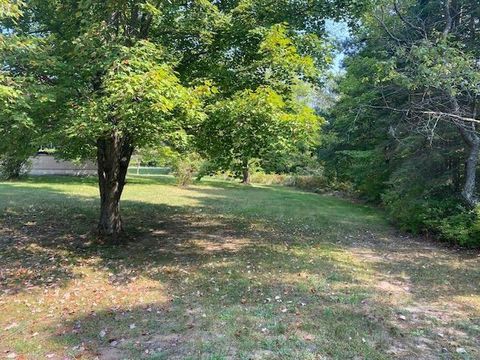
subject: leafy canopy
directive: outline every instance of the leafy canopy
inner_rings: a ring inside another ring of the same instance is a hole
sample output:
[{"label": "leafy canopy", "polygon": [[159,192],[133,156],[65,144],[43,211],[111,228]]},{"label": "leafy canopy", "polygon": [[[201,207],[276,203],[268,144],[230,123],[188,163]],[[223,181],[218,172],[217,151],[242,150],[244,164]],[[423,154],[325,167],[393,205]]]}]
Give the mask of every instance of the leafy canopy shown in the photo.
[{"label": "leafy canopy", "polygon": [[207,118],[202,125],[199,147],[214,161],[217,169],[226,170],[232,170],[239,175],[244,168],[250,164],[252,160],[260,160],[265,159],[273,153],[285,152],[293,148],[301,141],[313,141],[319,129],[321,121],[310,107],[293,102],[286,101],[277,93],[269,87],[259,87],[255,91],[245,90],[236,94],[231,98],[219,101],[207,108]]}]

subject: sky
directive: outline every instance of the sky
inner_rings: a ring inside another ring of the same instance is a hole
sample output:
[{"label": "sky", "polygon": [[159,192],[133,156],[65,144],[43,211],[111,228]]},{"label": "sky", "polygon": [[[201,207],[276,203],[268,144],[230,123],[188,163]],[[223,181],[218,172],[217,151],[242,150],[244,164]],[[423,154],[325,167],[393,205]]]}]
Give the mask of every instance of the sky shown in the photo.
[{"label": "sky", "polygon": [[[349,30],[347,24],[343,22],[338,22],[331,20],[327,20],[326,25],[327,32],[329,36],[337,42],[341,43],[349,38],[350,36]],[[342,72],[341,66],[344,58],[345,58],[344,52],[340,50],[335,53],[335,57],[332,69],[333,73],[338,73]]]}]

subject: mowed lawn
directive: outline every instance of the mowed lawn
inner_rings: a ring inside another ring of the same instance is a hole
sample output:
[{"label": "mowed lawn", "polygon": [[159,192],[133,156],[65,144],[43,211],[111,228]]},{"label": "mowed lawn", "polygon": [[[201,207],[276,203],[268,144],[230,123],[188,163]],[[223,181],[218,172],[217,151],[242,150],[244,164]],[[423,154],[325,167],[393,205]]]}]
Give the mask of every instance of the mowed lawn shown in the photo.
[{"label": "mowed lawn", "polygon": [[381,211],[334,197],[303,192],[281,187],[245,186],[219,181],[206,181],[185,189],[178,188],[171,177],[130,177],[123,197],[122,210],[130,241],[116,248],[95,242],[95,228],[98,210],[98,191],[94,179],[38,178],[0,184],[0,358],[35,359],[480,359],[480,259],[479,252],[453,249],[395,232],[383,219]]}]

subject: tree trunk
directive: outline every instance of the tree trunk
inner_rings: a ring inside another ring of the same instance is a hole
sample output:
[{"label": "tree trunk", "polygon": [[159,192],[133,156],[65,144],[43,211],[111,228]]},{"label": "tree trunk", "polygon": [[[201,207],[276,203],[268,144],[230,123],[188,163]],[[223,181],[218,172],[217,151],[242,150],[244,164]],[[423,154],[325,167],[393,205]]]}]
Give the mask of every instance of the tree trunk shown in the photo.
[{"label": "tree trunk", "polygon": [[[460,123],[455,123],[455,124],[468,148],[468,156],[465,165],[465,180],[462,192],[462,196],[464,199],[470,206],[474,207],[479,203],[476,193],[476,171],[480,148],[480,139],[476,131],[477,131],[475,123],[471,122],[466,122]],[[453,110],[454,114],[461,115],[460,106],[458,101],[450,92],[449,96],[453,106]],[[476,118],[476,105],[474,101],[472,112],[472,118]],[[451,3],[449,0],[447,4]]]},{"label": "tree trunk", "polygon": [[242,183],[245,184],[250,184],[250,174],[248,164],[248,160],[244,160],[242,166]]},{"label": "tree trunk", "polygon": [[128,167],[133,150],[132,145],[127,137],[117,132],[114,132],[97,140],[97,153],[98,171],[100,195],[101,204],[100,209],[100,217],[98,227],[99,235],[109,243],[116,244],[120,242],[123,231],[123,224],[120,212],[120,200],[123,190]]},{"label": "tree trunk", "polygon": [[472,131],[466,130],[464,127],[460,126],[458,128],[464,140],[468,147],[468,156],[466,160],[465,167],[465,180],[462,192],[462,196],[469,205],[473,207],[477,205],[479,201],[476,195],[476,173],[479,155],[480,153],[480,140],[479,136],[475,132],[475,128],[472,124]]},{"label": "tree trunk", "polygon": [[469,154],[466,161],[465,176],[465,181],[463,190],[462,194],[466,201],[472,206],[476,206],[478,203],[478,199],[476,195],[476,173],[480,148],[480,144],[479,137],[475,134],[471,134],[473,139],[472,143],[469,147]]}]

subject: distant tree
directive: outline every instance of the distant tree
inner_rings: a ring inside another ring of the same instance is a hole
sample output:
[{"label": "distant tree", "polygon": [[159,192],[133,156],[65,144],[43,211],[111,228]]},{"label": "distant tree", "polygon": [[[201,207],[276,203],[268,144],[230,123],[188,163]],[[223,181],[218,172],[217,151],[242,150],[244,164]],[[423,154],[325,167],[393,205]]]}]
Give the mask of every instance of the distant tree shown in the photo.
[{"label": "distant tree", "polygon": [[214,163],[213,169],[222,170],[232,170],[247,185],[250,181],[250,167],[253,161],[264,160],[273,153],[287,152],[300,142],[313,141],[318,133],[321,121],[310,107],[293,102],[289,103],[269,87],[261,87],[254,91],[247,90],[238,93],[229,99],[219,101],[207,108],[208,118],[202,124],[201,134],[198,139],[200,147]]},{"label": "distant tree", "polygon": [[[201,126],[200,150],[210,159],[210,168],[224,171],[231,170],[245,183],[249,183],[249,168],[252,161],[259,161],[265,165],[270,160],[278,159],[288,151],[295,152],[295,146],[302,142],[303,127],[310,126],[310,140],[314,139],[318,133],[320,120],[315,115],[312,104],[306,101],[300,89],[308,89],[313,92],[321,76],[321,69],[326,67],[330,60],[330,49],[316,34],[294,37],[293,29],[285,24],[263,24],[260,19],[250,17],[253,5],[233,9],[239,18],[246,17],[244,26],[235,29],[246,37],[251,37],[251,41],[245,42],[242,36],[233,40],[238,42],[238,47],[233,44],[224,53],[219,68],[212,74],[218,86],[217,101],[214,106],[209,107],[208,118]],[[284,121],[288,113],[290,117],[288,121]],[[302,45],[309,50],[302,51]],[[245,32],[250,25],[250,31]]]},{"label": "distant tree", "polygon": [[[209,115],[214,117],[222,111],[218,108],[236,103],[241,96],[251,97],[260,93],[265,89],[273,91],[292,109],[295,102],[306,104],[297,93],[299,87],[310,87],[313,93],[320,85],[324,77],[323,70],[327,68],[332,60],[331,47],[325,40],[325,23],[328,18],[340,19],[353,23],[355,17],[369,6],[370,1],[350,2],[341,0],[327,1],[257,0],[231,0],[227,1],[216,1],[215,5],[224,16],[218,22],[219,30],[203,47],[193,46],[186,48],[186,55],[179,65],[180,74],[187,78],[208,77],[218,89],[215,98],[217,111],[210,110]],[[207,147],[216,140],[200,141],[200,151],[210,157],[209,170],[232,170],[239,175],[242,161],[228,155],[239,150],[234,143],[225,139],[238,138],[237,128],[226,120],[221,122],[223,128],[218,133],[226,140],[221,144],[223,151],[215,151]],[[272,151],[273,146],[278,150],[279,146],[260,144],[265,145],[263,149],[254,152],[261,153],[260,164],[269,169],[275,169],[274,162],[282,159],[275,170],[284,169],[288,156],[287,152],[308,154],[310,149],[299,146],[296,150],[290,145],[301,143],[292,139],[291,144],[283,147],[285,151]],[[209,118],[200,132],[205,136],[215,120]],[[283,143],[289,142],[285,134],[277,133],[274,137],[283,137]],[[272,132],[277,127],[269,127]],[[258,122],[261,116],[255,116]],[[234,116],[233,111],[228,114]]]}]

